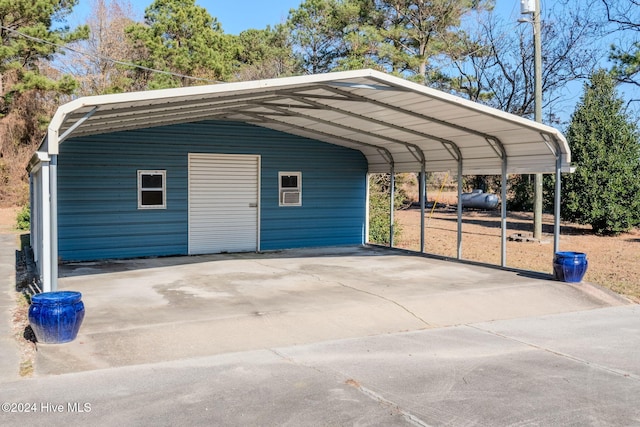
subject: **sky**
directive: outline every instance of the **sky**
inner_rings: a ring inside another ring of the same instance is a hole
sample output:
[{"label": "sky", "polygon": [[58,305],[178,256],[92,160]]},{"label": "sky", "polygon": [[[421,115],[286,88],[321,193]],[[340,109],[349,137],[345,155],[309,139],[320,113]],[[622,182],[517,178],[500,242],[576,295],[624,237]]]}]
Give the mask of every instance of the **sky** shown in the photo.
[{"label": "sky", "polygon": [[[225,33],[238,35],[241,31],[248,29],[262,29],[269,25],[273,27],[277,24],[282,23],[286,20],[290,9],[295,9],[303,2],[299,0],[197,0],[197,4],[203,7],[220,22]],[[137,2],[144,3],[142,0]]]},{"label": "sky", "polygon": [[[196,0],[196,4],[206,9],[210,15],[217,18],[225,33],[236,35],[247,29],[264,29],[267,25],[274,26],[285,21],[290,10],[299,7],[304,0]],[[520,14],[520,0],[496,0],[496,7],[495,12],[506,22],[512,22],[514,30],[519,24],[518,19],[524,16]],[[582,83],[574,82],[565,87],[567,108],[560,108],[566,110],[563,119],[567,119],[582,92]],[[75,8],[69,23],[83,24],[94,0],[79,0],[79,4]],[[129,0],[137,14],[134,19],[142,19],[145,10],[154,0]],[[554,0],[541,0],[541,7],[543,12],[554,5]],[[558,114],[557,107],[554,107],[554,114]],[[608,43],[605,48],[608,52]]]},{"label": "sky", "polygon": [[[196,4],[206,9],[210,15],[217,18],[225,33],[236,35],[247,29],[263,29],[268,25],[273,26],[286,20],[289,10],[297,8],[303,0],[196,0]],[[74,19],[79,23],[83,22],[91,7],[92,0],[80,0],[78,5],[74,9]],[[145,10],[154,0],[129,0],[141,19]]]},{"label": "sky", "polygon": [[[284,22],[288,16],[289,10],[297,8],[304,0],[196,0],[196,4],[204,8],[221,23],[225,33],[236,35],[247,29],[263,29],[268,25],[272,26]],[[496,0],[496,6],[497,11],[507,17],[513,18],[514,24],[520,15],[520,0]],[[90,9],[92,0],[80,0],[74,11],[74,17],[79,23],[83,22]],[[131,0],[129,1],[142,18],[145,10],[154,0]]]}]

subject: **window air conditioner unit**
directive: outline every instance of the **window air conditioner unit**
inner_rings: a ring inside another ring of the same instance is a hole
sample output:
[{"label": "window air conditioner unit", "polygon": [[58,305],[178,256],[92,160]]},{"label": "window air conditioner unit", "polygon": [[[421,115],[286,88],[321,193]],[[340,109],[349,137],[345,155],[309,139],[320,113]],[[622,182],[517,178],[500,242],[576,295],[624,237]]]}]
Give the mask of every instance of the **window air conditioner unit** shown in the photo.
[{"label": "window air conditioner unit", "polygon": [[298,190],[284,190],[281,194],[281,204],[286,205],[299,205],[301,202],[300,198],[302,193]]}]

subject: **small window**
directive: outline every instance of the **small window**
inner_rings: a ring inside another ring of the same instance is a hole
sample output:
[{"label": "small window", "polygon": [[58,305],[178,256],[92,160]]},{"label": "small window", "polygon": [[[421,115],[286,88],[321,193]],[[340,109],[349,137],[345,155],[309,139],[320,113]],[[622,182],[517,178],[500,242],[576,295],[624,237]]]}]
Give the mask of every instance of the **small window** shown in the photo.
[{"label": "small window", "polygon": [[138,209],[166,209],[166,170],[138,170]]},{"label": "small window", "polygon": [[301,172],[279,172],[279,206],[302,206],[301,188]]}]

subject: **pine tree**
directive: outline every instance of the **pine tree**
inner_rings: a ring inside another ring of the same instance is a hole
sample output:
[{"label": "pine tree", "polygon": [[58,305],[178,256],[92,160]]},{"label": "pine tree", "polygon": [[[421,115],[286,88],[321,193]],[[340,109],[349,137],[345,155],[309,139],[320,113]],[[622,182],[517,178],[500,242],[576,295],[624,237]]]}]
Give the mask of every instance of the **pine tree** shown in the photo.
[{"label": "pine tree", "polygon": [[448,79],[439,61],[443,58],[461,57],[468,49],[468,35],[460,29],[462,22],[469,13],[491,8],[493,3],[488,0],[440,0],[426,1],[404,0],[305,0],[298,9],[291,10],[288,20],[293,42],[307,72],[312,74],[340,69],[374,68],[434,86],[445,86]]},{"label": "pine tree", "polygon": [[[234,38],[229,35],[225,35],[218,20],[210,15],[205,8],[198,6],[194,0],[155,0],[145,11],[144,24],[135,24],[128,28],[127,32],[139,54],[138,64],[148,67],[184,76],[180,78],[167,74],[154,74],[150,79],[148,89],[187,86],[218,80],[229,80],[233,69]],[[203,80],[199,82],[188,77],[199,78]]]},{"label": "pine tree", "polygon": [[295,59],[289,38],[288,28],[284,25],[276,25],[273,29],[269,26],[262,30],[251,29],[241,32],[237,38],[238,46],[234,57],[238,67],[234,72],[234,78],[241,81],[274,78],[302,74],[302,70],[299,63]]},{"label": "pine tree", "polygon": [[630,121],[623,110],[623,102],[616,92],[614,79],[605,71],[601,70],[594,74],[584,88],[584,93],[573,115],[567,135],[576,171],[563,177],[563,202],[561,208],[561,217],[565,220],[591,225],[594,231],[599,234],[618,234],[629,230],[640,223],[640,146],[636,124]]},{"label": "pine tree", "polygon": [[82,26],[72,31],[68,26],[63,26],[64,20],[78,0],[44,0],[35,2],[28,0],[16,0],[14,1],[0,1],[0,117],[9,112],[16,97],[28,90],[37,90],[56,91],[67,94],[72,93],[78,84],[69,76],[58,76],[54,79],[45,75],[42,71],[42,60],[49,60],[57,53],[61,51],[61,46],[88,37],[89,31],[87,26]]}]

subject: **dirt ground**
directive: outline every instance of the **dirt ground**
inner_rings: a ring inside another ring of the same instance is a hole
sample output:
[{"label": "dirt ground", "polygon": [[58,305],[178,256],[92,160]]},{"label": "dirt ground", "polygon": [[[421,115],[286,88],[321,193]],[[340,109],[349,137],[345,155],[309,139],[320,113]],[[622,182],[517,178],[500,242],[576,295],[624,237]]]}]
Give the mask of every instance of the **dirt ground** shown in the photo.
[{"label": "dirt ground", "polygon": [[15,231],[15,229],[17,222],[17,214],[20,209],[19,207],[11,207],[7,208],[0,208],[0,232],[11,232]]},{"label": "dirt ground", "polygon": [[[593,234],[590,227],[562,222],[561,226],[560,251],[586,252],[589,265],[584,280],[601,285],[640,303],[640,229],[614,237],[604,237]],[[501,247],[500,211],[465,210],[463,214],[462,237],[462,259],[500,265]],[[457,253],[457,213],[455,205],[457,197],[455,193],[442,196],[435,210],[425,209],[425,252],[444,256],[455,257]],[[509,267],[549,273],[553,272],[553,216],[544,214],[543,219],[543,242],[527,242],[507,241],[506,263]],[[420,250],[420,208],[411,208],[395,212],[395,217],[401,229],[401,234],[394,246],[414,250]],[[533,229],[532,213],[510,212],[507,219],[507,236],[517,233],[530,234]]]}]

